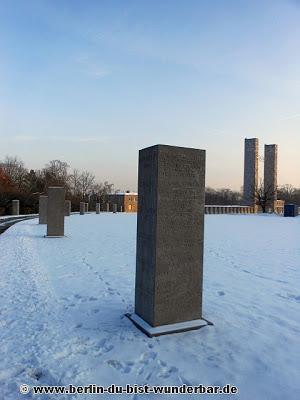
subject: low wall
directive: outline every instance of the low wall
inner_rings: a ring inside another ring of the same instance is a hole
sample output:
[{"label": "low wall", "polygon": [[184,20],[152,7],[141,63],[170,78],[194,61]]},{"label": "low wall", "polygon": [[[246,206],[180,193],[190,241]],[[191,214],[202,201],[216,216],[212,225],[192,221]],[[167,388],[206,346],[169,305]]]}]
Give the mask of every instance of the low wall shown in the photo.
[{"label": "low wall", "polygon": [[205,214],[254,214],[255,212],[254,207],[246,206],[234,206],[220,205],[222,206],[216,205],[206,205],[205,208]]}]

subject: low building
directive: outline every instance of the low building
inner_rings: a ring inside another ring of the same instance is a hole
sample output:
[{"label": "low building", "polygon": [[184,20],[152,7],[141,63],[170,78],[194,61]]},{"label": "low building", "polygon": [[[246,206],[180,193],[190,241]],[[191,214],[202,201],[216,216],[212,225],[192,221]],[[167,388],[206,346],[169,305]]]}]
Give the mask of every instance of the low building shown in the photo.
[{"label": "low building", "polygon": [[128,192],[120,192],[106,195],[106,201],[109,205],[109,211],[113,211],[113,205],[116,204],[117,206],[117,211],[120,212],[137,212],[138,200],[138,195],[136,192],[132,192],[126,191]]},{"label": "low building", "polygon": [[[272,213],[273,212],[277,214],[282,214],[284,213],[284,209],[285,201],[283,200],[277,200],[272,204],[274,204],[273,207],[269,206],[269,204],[266,208],[266,212],[268,213]],[[257,208],[256,212],[260,213],[262,212],[262,208],[261,205],[257,205],[256,208]]]},{"label": "low building", "polygon": [[280,214],[284,214],[284,210],[285,202],[284,200],[276,200],[275,203],[275,213]]}]

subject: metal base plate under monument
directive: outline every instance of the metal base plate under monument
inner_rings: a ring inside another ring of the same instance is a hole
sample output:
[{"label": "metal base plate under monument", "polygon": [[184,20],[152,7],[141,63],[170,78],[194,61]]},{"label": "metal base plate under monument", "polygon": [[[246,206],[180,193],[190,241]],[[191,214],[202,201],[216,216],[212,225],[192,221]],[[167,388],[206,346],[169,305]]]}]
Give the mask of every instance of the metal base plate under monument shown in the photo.
[{"label": "metal base plate under monument", "polygon": [[154,327],[150,325],[135,313],[131,314],[126,312],[125,316],[129,318],[138,329],[139,329],[149,337],[153,337],[163,335],[188,331],[191,330],[196,330],[209,325],[213,325],[213,323],[209,321],[204,319],[200,319],[171,324]]},{"label": "metal base plate under monument", "polygon": [[44,235],[44,238],[61,238],[66,237],[66,235],[60,236],[52,236]]}]

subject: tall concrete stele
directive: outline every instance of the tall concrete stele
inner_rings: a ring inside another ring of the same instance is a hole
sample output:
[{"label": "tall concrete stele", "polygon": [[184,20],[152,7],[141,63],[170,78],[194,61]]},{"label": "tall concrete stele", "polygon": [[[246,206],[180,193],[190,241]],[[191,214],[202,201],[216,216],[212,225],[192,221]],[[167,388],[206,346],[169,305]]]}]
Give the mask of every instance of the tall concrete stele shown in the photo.
[{"label": "tall concrete stele", "polygon": [[156,145],[139,151],[138,189],[139,199],[137,230],[137,243],[135,297],[135,313],[126,315],[140,329],[150,337],[155,336],[200,328],[211,323],[202,318],[203,243],[204,237],[205,160],[205,151],[196,149],[161,145]]},{"label": "tall concrete stele", "polygon": [[269,200],[269,204],[273,212],[275,210],[277,198],[277,165],[278,147],[275,143],[270,145],[265,145],[264,150],[264,189],[265,193],[268,193]]},{"label": "tall concrete stele", "polygon": [[86,204],[85,202],[80,202],[80,215],[84,215],[85,214]]},{"label": "tall concrete stele", "polygon": [[44,195],[40,195],[39,200],[39,224],[47,224],[47,210],[48,196]]},{"label": "tall concrete stele", "polygon": [[70,200],[65,200],[65,216],[70,216],[71,214],[71,209],[72,205]]},{"label": "tall concrete stele", "polygon": [[249,139],[245,138],[244,157],[244,176],[243,197],[243,201],[245,205],[251,206],[255,206],[255,189],[258,184],[258,164],[259,146],[259,142],[258,138],[253,138]]},{"label": "tall concrete stele", "polygon": [[47,237],[64,237],[64,229],[65,207],[65,189],[62,187],[49,187],[48,190],[47,215]]},{"label": "tall concrete stele", "polygon": [[12,215],[19,215],[19,200],[12,200]]}]

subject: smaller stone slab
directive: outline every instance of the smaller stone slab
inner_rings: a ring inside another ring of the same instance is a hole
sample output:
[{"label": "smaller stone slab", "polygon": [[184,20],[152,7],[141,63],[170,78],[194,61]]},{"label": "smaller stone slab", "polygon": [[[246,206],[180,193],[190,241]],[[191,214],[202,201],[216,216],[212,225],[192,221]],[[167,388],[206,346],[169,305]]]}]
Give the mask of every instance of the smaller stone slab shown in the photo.
[{"label": "smaller stone slab", "polygon": [[84,215],[85,213],[85,205],[86,207],[85,202],[80,202],[80,215]]},{"label": "smaller stone slab", "polygon": [[96,203],[96,214],[100,214],[100,203]]},{"label": "smaller stone slab", "polygon": [[65,200],[65,216],[70,216],[71,214],[71,201],[69,200]]},{"label": "smaller stone slab", "polygon": [[191,320],[178,323],[163,325],[155,327],[150,325],[135,313],[132,314],[128,313],[124,315],[131,320],[135,326],[139,329],[149,337],[161,336],[162,335],[177,333],[193,330],[196,330],[209,325],[213,325],[213,323],[202,318],[202,319]]},{"label": "smaller stone slab", "polygon": [[47,224],[47,208],[48,196],[42,195],[39,198],[39,224]]},{"label": "smaller stone slab", "polygon": [[12,215],[19,215],[19,200],[12,200]]}]

